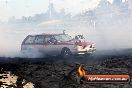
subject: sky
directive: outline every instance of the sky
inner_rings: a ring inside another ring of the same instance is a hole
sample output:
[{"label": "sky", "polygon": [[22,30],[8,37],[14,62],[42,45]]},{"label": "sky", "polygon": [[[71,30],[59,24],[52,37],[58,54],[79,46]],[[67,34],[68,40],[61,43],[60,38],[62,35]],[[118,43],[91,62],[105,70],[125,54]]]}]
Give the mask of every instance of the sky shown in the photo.
[{"label": "sky", "polygon": [[[95,8],[98,4],[100,0],[0,0],[0,20],[5,21],[7,21],[9,17],[15,16],[17,18],[21,18],[23,16],[33,16],[34,14],[38,14],[46,12],[47,8],[48,10],[49,1],[54,3],[54,6],[57,11],[60,11],[60,9],[64,8],[67,14],[68,13],[72,13],[70,14],[74,15],[81,12],[91,9]],[[111,2],[114,0],[108,0]]]}]

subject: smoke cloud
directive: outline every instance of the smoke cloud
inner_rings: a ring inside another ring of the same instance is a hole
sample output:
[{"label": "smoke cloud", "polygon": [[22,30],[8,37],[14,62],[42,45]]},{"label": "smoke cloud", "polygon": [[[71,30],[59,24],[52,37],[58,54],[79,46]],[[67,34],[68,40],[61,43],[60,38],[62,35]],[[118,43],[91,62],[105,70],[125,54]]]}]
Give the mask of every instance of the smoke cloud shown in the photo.
[{"label": "smoke cloud", "polygon": [[[34,17],[30,18],[23,17],[20,21],[23,21],[21,22],[17,22],[18,20],[14,22],[15,19],[13,19],[13,22],[4,23],[0,23],[0,56],[11,56],[15,57],[17,56],[21,56],[21,51],[20,53],[21,48],[21,44],[25,37],[30,34],[52,33],[62,33],[63,30],[66,30],[66,34],[67,33],[73,37],[78,34],[83,34],[87,42],[94,42],[96,45],[97,50],[116,50],[128,48],[132,48],[132,32],[131,27],[132,23],[132,16],[129,10],[122,10],[126,12],[119,11],[123,9],[118,7],[118,9],[117,9],[114,4],[113,7],[110,7],[112,4],[109,6],[104,6],[104,4],[99,4],[99,7],[92,11],[88,11],[84,12],[72,17],[70,15],[62,13],[59,14],[61,15],[56,15],[51,17],[51,14],[48,21],[47,18],[42,16],[43,14],[37,15],[39,16],[35,15]],[[41,21],[33,21],[37,19]],[[42,20],[42,19],[47,19],[43,21]],[[29,20],[33,19],[30,22]],[[28,22],[27,21],[28,18]],[[26,23],[25,21],[26,19]]]}]

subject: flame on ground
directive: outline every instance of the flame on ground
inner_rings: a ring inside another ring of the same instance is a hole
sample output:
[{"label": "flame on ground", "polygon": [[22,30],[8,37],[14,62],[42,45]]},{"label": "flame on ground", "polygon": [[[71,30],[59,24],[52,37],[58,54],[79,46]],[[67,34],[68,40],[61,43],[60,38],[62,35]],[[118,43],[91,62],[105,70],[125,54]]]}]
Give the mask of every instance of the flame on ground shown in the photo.
[{"label": "flame on ground", "polygon": [[80,65],[78,69],[78,72],[80,76],[82,76],[86,75],[86,73],[84,69],[83,70],[82,65]]}]

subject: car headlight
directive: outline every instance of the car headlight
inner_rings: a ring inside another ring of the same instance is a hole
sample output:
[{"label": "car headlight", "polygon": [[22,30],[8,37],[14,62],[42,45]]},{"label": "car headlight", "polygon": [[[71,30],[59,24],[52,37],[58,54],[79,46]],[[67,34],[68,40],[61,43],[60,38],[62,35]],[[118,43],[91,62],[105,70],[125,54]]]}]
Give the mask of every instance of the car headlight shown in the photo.
[{"label": "car headlight", "polygon": [[90,45],[90,48],[92,48],[92,45]]},{"label": "car headlight", "polygon": [[83,47],[81,46],[77,46],[77,49],[83,49]]},{"label": "car headlight", "polygon": [[87,45],[86,48],[92,48],[92,45]]}]

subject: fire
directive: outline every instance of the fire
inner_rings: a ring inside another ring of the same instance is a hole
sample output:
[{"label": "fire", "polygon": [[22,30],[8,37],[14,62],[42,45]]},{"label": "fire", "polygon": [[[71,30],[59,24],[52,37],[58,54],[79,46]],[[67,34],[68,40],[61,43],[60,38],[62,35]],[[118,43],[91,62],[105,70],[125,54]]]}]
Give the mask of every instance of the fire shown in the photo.
[{"label": "fire", "polygon": [[82,76],[86,75],[86,73],[84,69],[83,70],[82,65],[80,65],[78,69],[79,75]]}]

